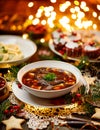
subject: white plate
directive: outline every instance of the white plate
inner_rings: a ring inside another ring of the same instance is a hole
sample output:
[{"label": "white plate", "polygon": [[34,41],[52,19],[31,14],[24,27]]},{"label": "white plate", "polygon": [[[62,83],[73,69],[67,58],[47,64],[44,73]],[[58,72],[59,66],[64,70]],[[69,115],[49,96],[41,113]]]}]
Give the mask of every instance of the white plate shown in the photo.
[{"label": "white plate", "polygon": [[23,38],[19,36],[9,35],[1,35],[0,38],[0,42],[4,43],[5,44],[17,44],[22,52],[24,56],[24,58],[20,60],[12,61],[10,61],[0,62],[0,68],[7,68],[12,66],[13,65],[18,65],[26,61],[33,55],[34,55],[37,50],[37,47],[35,43],[28,39],[23,39]]},{"label": "white plate", "polygon": [[[60,56],[65,60],[67,60],[67,59],[76,61],[80,61],[80,57],[78,58],[77,58],[73,57],[75,58],[67,56],[67,58],[65,59],[64,58],[62,54],[55,50],[53,43],[53,39],[50,39],[49,42],[49,47],[51,50],[52,51],[56,54]],[[100,40],[100,31],[96,31],[92,30],[88,31],[84,30],[81,30],[76,32],[84,33],[86,33],[84,32],[91,34],[89,33],[94,34],[95,34],[96,37],[99,42]],[[91,62],[100,62],[100,57],[97,59],[90,60],[89,58],[90,63]]]},{"label": "white plate", "polygon": [[[62,105],[56,105],[52,104],[52,100],[55,100],[53,99],[46,99],[37,97],[29,93],[23,89],[18,88],[18,86],[16,82],[13,82],[12,86],[12,90],[15,96],[21,101],[32,106],[36,107],[40,107],[53,108],[64,107],[65,105],[66,104]],[[85,85],[86,87],[87,83],[83,77],[84,76],[81,76],[80,85]]]}]

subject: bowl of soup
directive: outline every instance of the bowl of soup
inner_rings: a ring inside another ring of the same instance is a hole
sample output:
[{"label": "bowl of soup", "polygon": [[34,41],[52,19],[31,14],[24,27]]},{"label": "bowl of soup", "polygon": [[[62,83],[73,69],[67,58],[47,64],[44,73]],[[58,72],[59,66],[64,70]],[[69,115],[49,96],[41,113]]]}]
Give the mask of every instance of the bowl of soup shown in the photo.
[{"label": "bowl of soup", "polygon": [[65,62],[52,60],[45,60],[43,61],[39,61],[32,63],[26,65],[20,69],[17,75],[17,77],[18,81],[22,84],[22,88],[28,92],[29,93],[38,97],[43,98],[54,98],[62,96],[70,92],[74,87],[79,86],[80,82],[80,78],[81,72],[73,65]]}]

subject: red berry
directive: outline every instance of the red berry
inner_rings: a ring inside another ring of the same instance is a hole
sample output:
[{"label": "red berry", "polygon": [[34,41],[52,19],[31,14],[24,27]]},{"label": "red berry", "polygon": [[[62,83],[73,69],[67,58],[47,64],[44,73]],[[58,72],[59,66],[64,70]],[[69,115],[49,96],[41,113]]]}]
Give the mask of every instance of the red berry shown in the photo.
[{"label": "red berry", "polygon": [[59,36],[61,37],[59,38],[64,38],[66,36],[63,34]]},{"label": "red berry", "polygon": [[75,98],[72,98],[72,103],[75,103]]},{"label": "red berry", "polygon": [[6,114],[10,113],[9,112],[9,110],[7,109],[3,112]]},{"label": "red berry", "polygon": [[17,105],[16,105],[12,107],[14,108],[12,109],[17,109],[17,110],[21,107]]},{"label": "red berry", "polygon": [[14,111],[14,109],[10,109],[10,113],[13,113]]},{"label": "red berry", "polygon": [[22,86],[19,82],[18,84],[18,87],[21,88],[22,88]]},{"label": "red berry", "polygon": [[78,103],[78,105],[81,105],[82,104],[82,100],[79,100]]},{"label": "red berry", "polygon": [[78,93],[77,92],[76,97],[80,98],[81,96],[82,95]]}]

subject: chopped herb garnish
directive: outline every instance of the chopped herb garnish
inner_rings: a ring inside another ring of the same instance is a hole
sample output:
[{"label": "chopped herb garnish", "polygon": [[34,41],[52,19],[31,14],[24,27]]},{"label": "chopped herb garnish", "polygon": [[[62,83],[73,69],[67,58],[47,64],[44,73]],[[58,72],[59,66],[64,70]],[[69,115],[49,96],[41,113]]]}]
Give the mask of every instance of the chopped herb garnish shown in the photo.
[{"label": "chopped herb garnish", "polygon": [[3,53],[7,53],[7,51],[3,45],[2,47],[2,51]]},{"label": "chopped herb garnish", "polygon": [[48,81],[51,81],[55,79],[56,77],[57,76],[53,73],[49,73],[47,74],[43,77],[43,78]]},{"label": "chopped herb garnish", "polygon": [[3,58],[3,57],[1,54],[0,59],[1,62]]}]

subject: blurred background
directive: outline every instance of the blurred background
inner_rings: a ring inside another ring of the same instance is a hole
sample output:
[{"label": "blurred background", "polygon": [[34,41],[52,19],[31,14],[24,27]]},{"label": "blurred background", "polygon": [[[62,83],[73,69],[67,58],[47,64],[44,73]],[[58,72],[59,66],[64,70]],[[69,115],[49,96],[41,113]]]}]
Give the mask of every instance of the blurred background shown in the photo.
[{"label": "blurred background", "polygon": [[21,34],[25,32],[26,28],[30,25],[36,25],[40,24],[46,27],[47,32],[51,32],[53,28],[60,27],[64,29],[69,31],[72,30],[100,30],[100,25],[99,27],[100,21],[100,1],[98,0],[0,0],[0,34],[7,33],[14,33]]}]

